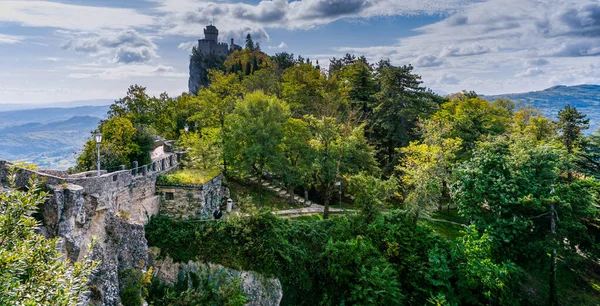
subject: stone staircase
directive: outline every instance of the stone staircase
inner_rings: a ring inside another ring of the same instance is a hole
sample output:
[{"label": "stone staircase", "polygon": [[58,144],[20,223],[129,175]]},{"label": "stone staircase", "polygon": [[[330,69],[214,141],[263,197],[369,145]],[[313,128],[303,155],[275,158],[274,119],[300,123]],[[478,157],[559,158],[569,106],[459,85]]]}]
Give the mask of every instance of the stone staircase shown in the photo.
[{"label": "stone staircase", "polygon": [[[305,207],[301,208],[288,210],[278,211],[273,212],[274,214],[284,216],[300,215],[315,214],[324,213],[324,206],[309,200],[306,200],[302,197],[296,194],[293,195],[294,203]],[[285,199],[289,199],[289,194],[287,190],[278,185],[263,178],[262,183],[261,182],[262,187],[272,191],[281,197]],[[347,210],[337,208],[333,208],[330,204],[329,211],[332,213],[341,213]],[[246,180],[253,184],[258,184],[258,179],[253,176]]]}]

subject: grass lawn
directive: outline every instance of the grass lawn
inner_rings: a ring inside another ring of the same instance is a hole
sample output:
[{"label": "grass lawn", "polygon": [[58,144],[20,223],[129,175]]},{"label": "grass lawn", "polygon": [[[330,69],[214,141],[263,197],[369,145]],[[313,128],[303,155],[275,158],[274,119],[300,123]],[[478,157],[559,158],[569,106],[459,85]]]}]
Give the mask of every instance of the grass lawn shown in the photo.
[{"label": "grass lawn", "polygon": [[157,184],[170,185],[202,185],[206,183],[220,174],[219,170],[206,171],[197,169],[182,169],[184,170],[179,170],[162,175],[159,175],[157,179]]}]

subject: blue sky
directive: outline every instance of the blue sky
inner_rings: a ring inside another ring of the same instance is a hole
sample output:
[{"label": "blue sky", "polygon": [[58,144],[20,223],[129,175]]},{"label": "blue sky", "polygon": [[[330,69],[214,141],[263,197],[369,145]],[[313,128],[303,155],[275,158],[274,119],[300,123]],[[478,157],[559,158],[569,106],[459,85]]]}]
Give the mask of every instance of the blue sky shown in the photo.
[{"label": "blue sky", "polygon": [[321,66],[327,66],[329,58],[342,56],[347,52],[365,56],[374,62],[387,57],[396,65],[412,64],[427,86],[441,92],[456,92],[464,89],[491,94],[538,90],[560,84],[600,83],[600,2],[590,0],[492,0],[480,1],[458,0],[273,0],[266,1],[142,0],[127,1],[115,0],[1,0],[0,5],[0,103],[36,103],[122,97],[130,84],[144,85],[153,95],[164,91],[175,96],[187,90],[188,58],[191,46],[203,35],[203,28],[212,20],[219,29],[221,42],[234,38],[239,42],[250,32],[268,54],[285,51],[320,61]]}]

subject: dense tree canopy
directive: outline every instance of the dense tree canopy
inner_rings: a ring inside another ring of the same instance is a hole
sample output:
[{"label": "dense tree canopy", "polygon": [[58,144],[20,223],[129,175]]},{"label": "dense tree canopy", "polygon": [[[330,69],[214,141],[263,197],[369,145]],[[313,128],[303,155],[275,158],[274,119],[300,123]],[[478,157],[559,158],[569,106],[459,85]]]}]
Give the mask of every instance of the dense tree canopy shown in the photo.
[{"label": "dense tree canopy", "polygon": [[[225,67],[206,71],[208,82],[194,95],[149,97],[142,86],[132,86],[125,97],[116,101],[99,129],[107,139],[102,145],[103,167],[142,160],[152,135],[178,139],[179,149],[186,151],[186,167],[225,171],[226,177],[239,182],[251,175],[258,179],[258,194],[264,177],[288,190],[291,206],[295,193],[306,191],[314,202],[324,206],[324,219],[330,218],[330,205],[338,191],[351,206],[351,215],[324,221],[295,222],[280,219],[265,211],[225,222],[194,224],[157,217],[148,227],[148,240],[178,260],[199,259],[276,276],[284,283],[284,305],[398,304],[417,305],[513,305],[544,304],[571,299],[563,293],[568,284],[556,282],[557,272],[570,275],[582,269],[574,263],[590,264],[599,258],[600,132],[583,135],[589,123],[583,113],[569,106],[559,112],[555,122],[538,110],[506,100],[489,101],[468,90],[442,97],[429,91],[411,66],[394,66],[388,59],[372,64],[365,58],[352,55],[332,59],[327,72],[303,57],[287,53],[266,56],[249,36],[246,49],[236,51],[223,61]],[[159,299],[201,300],[198,286],[180,290],[161,286]],[[95,144],[89,141],[79,159],[82,170],[94,167]],[[424,223],[460,227],[449,234],[437,226],[434,231]],[[205,233],[221,235],[218,244]],[[187,134],[181,132],[186,123],[190,128]]]}]

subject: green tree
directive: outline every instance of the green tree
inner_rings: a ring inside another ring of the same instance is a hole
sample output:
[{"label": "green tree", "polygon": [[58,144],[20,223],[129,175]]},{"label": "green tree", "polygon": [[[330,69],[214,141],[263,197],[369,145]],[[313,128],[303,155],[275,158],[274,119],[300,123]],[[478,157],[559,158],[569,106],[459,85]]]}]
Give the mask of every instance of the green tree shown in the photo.
[{"label": "green tree", "polygon": [[423,140],[418,142],[412,142],[400,151],[404,156],[397,168],[403,174],[402,178],[407,194],[405,201],[406,208],[414,214],[416,220],[423,215],[427,215],[436,207],[440,212],[444,202],[450,203],[449,194],[449,185],[453,179],[453,167],[456,162],[456,153],[460,150],[462,142],[460,138],[444,138],[443,136],[446,132],[443,127],[428,119],[421,124],[421,128],[423,135]]},{"label": "green tree", "polygon": [[275,63],[278,75],[282,74],[284,71],[296,65],[297,63],[296,59],[294,57],[293,52],[292,54],[285,52],[281,52],[271,56],[271,60]]},{"label": "green tree", "polygon": [[335,190],[335,183],[342,180],[344,175],[349,175],[356,174],[362,171],[366,171],[375,175],[379,172],[374,157],[373,150],[369,145],[364,135],[364,125],[355,126],[349,121],[342,123],[338,123],[337,119],[329,117],[318,119],[312,116],[306,116],[305,118],[312,132],[313,138],[311,141],[311,146],[315,153],[315,158],[313,163],[314,175],[318,189],[320,189],[324,204],[324,218],[328,218],[330,201]]},{"label": "green tree", "polygon": [[275,72],[272,68],[268,67],[268,68],[261,69],[254,72],[254,74],[248,76],[243,79],[242,84],[245,92],[250,93],[255,91],[260,90],[267,94],[274,95],[281,98],[281,84],[278,77]]},{"label": "green tree", "polygon": [[72,263],[63,259],[57,251],[57,239],[46,239],[35,231],[41,225],[32,216],[37,210],[39,205],[43,204],[47,194],[41,191],[37,185],[35,179],[30,180],[28,188],[24,191],[14,188],[14,175],[18,170],[14,169],[9,179],[13,187],[8,191],[0,191],[0,281],[3,285],[0,289],[0,305],[75,305],[84,302],[87,292],[87,279],[97,264],[87,259],[81,262]]},{"label": "green tree", "polygon": [[373,132],[369,133],[370,140],[375,146],[378,153],[377,157],[384,169],[384,172],[389,174],[397,162],[397,153],[396,149],[407,145],[412,140],[417,138],[414,132],[419,119],[424,119],[438,108],[438,104],[421,86],[420,76],[412,73],[413,66],[394,67],[388,62],[380,62],[376,79],[379,85],[380,89],[375,96],[375,103],[371,106],[373,113],[369,121],[369,129]]},{"label": "green tree", "polygon": [[[124,117],[113,117],[103,122],[99,128],[103,136],[102,142],[100,146],[101,160],[101,169],[115,170],[121,165],[129,166],[134,161],[138,161],[141,165],[150,162],[150,152],[154,147],[154,132],[147,128],[136,129],[130,120]],[[94,170],[97,166],[97,154],[96,143],[93,137],[84,144],[83,152],[78,156],[76,168],[81,171]]]},{"label": "green tree", "polygon": [[311,167],[314,153],[310,145],[311,137],[311,133],[309,129],[308,124],[300,119],[292,118],[288,118],[284,126],[284,135],[279,146],[281,153],[282,160],[278,163],[277,172],[281,174],[284,183],[288,190],[290,203],[294,202],[294,189],[299,186],[304,185],[306,187],[310,184],[312,171]]},{"label": "green tree", "polygon": [[367,220],[370,221],[374,220],[376,213],[382,209],[387,204],[387,200],[393,197],[398,187],[396,179],[393,177],[385,181],[367,173],[360,173],[349,178],[349,190],[355,198],[355,202],[361,209]]},{"label": "green tree", "polygon": [[347,63],[343,63],[339,68],[336,68],[336,74],[343,82],[347,83],[350,89],[348,94],[350,105],[361,112],[361,116],[365,119],[372,115],[372,108],[375,103],[375,96],[379,89],[378,84],[375,79],[373,66],[369,64],[365,57],[362,56],[355,60],[352,60]]},{"label": "green tree", "polygon": [[246,37],[245,43],[245,49],[252,51],[256,50],[255,49],[255,45],[250,34],[248,33]]},{"label": "green tree", "polygon": [[462,140],[462,148],[457,154],[459,160],[464,160],[468,159],[477,142],[485,139],[488,135],[495,136],[503,134],[509,129],[512,119],[512,115],[511,111],[495,102],[491,102],[477,97],[471,99],[469,95],[465,95],[443,104],[441,108],[431,116],[431,120],[443,128],[445,138],[458,138]]},{"label": "green tree", "polygon": [[[480,143],[472,158],[461,166],[456,184],[456,198],[460,213],[466,217],[482,232],[488,233],[492,242],[494,257],[500,261],[511,260],[526,269],[532,270],[550,266],[550,275],[549,279],[551,302],[556,291],[555,282],[557,256],[573,256],[578,252],[587,252],[593,249],[587,247],[594,244],[594,235],[587,231],[587,223],[598,215],[596,204],[598,194],[597,183],[589,180],[563,181],[560,176],[568,165],[566,149],[555,143],[547,143],[517,138],[501,137],[497,139]],[[552,254],[549,259],[545,254]]]},{"label": "green tree", "polygon": [[287,70],[282,76],[282,96],[285,101],[289,103],[292,114],[295,118],[300,118],[305,115],[313,115],[319,118],[327,116],[330,117],[335,117],[342,114],[346,107],[347,103],[347,99],[348,87],[335,76],[327,77],[310,64],[299,64]]},{"label": "green tree", "polygon": [[600,128],[591,135],[585,137],[582,142],[582,149],[579,153],[579,157],[577,163],[582,172],[597,179],[600,179]]},{"label": "green tree", "polygon": [[225,158],[241,175],[254,174],[257,178],[260,187],[262,182],[262,178],[266,170],[273,170],[281,157],[279,146],[284,136],[284,126],[289,116],[289,109],[286,103],[273,96],[265,95],[261,90],[247,95],[236,103],[234,112],[227,116],[225,122],[224,145],[223,150]]},{"label": "green tree", "polygon": [[521,271],[515,263],[509,260],[506,260],[499,263],[493,259],[493,248],[494,242],[487,233],[482,234],[478,233],[474,226],[470,226],[465,230],[465,234],[455,246],[452,252],[453,261],[456,266],[458,278],[456,294],[458,295],[458,299],[462,304],[477,305],[513,305],[518,304],[519,280]]},{"label": "green tree", "polygon": [[131,85],[127,91],[127,95],[123,98],[116,100],[110,107],[108,114],[109,119],[116,117],[125,117],[131,121],[135,125],[141,124],[142,125],[150,125],[154,122],[155,110],[155,100],[146,94],[146,88],[138,85]]},{"label": "green tree", "polygon": [[397,305],[402,303],[403,299],[398,280],[397,272],[392,265],[385,260],[371,243],[367,237],[358,236],[346,241],[334,241],[330,239],[326,246],[322,256],[326,269],[325,273],[324,286],[332,286],[331,295],[326,295],[322,303],[326,305]]},{"label": "green tree", "polygon": [[550,141],[556,138],[557,133],[555,124],[549,119],[543,116],[539,111],[529,107],[523,107],[514,113],[511,133],[520,133],[523,137],[539,141]]},{"label": "green tree", "polygon": [[213,170],[221,168],[222,158],[222,149],[221,130],[217,127],[208,127],[203,129],[198,133],[191,133],[183,137],[184,146],[190,149],[186,154],[191,167],[206,170]]},{"label": "green tree", "polygon": [[566,147],[569,154],[573,152],[576,147],[578,146],[582,136],[582,130],[589,129],[589,119],[585,119],[586,115],[578,111],[575,107],[571,107],[570,104],[558,112],[558,121],[557,123],[560,134],[560,139]]},{"label": "green tree", "polygon": [[[221,133],[224,131],[225,119],[229,114],[233,112],[235,105],[235,101],[242,96],[242,90],[240,82],[236,75],[232,74],[228,75],[219,71],[211,71],[210,74],[211,85],[199,92],[199,111],[191,117],[189,120],[201,123],[200,128],[209,127],[215,128],[216,127],[220,129]],[[223,156],[223,170],[227,173],[227,162]],[[224,141],[222,134],[220,139]]]}]

